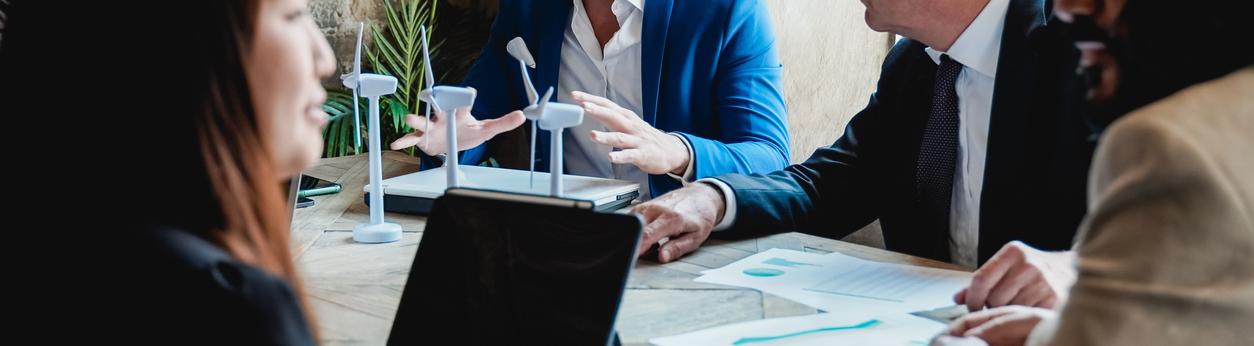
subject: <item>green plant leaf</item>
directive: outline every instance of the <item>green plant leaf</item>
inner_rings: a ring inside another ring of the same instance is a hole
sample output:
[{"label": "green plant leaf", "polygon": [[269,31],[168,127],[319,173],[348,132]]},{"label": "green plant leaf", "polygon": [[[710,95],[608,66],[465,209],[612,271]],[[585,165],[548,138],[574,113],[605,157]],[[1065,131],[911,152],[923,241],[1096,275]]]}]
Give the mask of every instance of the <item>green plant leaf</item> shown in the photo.
[{"label": "green plant leaf", "polygon": [[[427,26],[429,36],[435,31],[435,18],[437,11],[437,0],[406,0],[398,3],[393,0],[385,0],[383,21],[370,24],[372,41],[363,49],[364,59],[369,67],[363,66],[364,70],[395,77],[399,83],[397,93],[380,98],[381,137],[385,142],[389,142],[412,131],[404,121],[404,117],[420,107],[420,101],[417,97],[423,87],[424,71],[421,42],[420,27]],[[331,119],[324,131],[326,148],[325,153],[329,157],[353,154],[354,136],[363,136],[362,129],[353,127],[351,91],[336,88],[328,91],[328,99],[323,108]],[[367,117],[368,102],[362,98],[359,111],[363,118]],[[430,53],[434,59],[442,42],[432,42]],[[364,127],[367,119],[361,119]],[[412,155],[417,151],[407,150]]]}]

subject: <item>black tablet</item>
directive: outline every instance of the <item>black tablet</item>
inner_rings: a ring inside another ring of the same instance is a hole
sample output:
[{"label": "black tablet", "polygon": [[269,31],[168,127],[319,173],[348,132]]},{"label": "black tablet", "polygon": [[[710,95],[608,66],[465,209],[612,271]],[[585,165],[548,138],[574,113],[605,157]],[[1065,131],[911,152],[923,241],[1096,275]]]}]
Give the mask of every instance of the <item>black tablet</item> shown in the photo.
[{"label": "black tablet", "polygon": [[642,222],[636,216],[593,211],[590,202],[468,189],[451,189],[437,200],[429,217],[406,284],[388,342],[394,345],[484,345],[520,344],[551,345],[605,345],[615,343],[614,325],[642,229]]}]

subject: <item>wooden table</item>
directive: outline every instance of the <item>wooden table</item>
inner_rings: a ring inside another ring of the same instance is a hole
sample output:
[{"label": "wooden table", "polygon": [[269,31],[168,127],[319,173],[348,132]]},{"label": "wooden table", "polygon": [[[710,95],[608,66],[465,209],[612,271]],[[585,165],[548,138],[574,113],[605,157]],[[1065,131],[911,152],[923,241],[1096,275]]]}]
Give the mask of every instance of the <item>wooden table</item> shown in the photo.
[{"label": "wooden table", "polygon": [[[401,240],[395,243],[369,245],[352,242],[351,235],[353,225],[368,220],[368,210],[363,201],[368,168],[365,155],[326,159],[305,174],[342,184],[343,192],[334,195],[315,197],[316,205],[295,211],[291,236],[293,251],[325,344],[383,344],[387,338],[425,222],[424,217],[391,213],[385,215],[388,221],[402,224],[405,232]],[[645,345],[648,339],[687,332],[725,324],[767,318],[814,314],[815,309],[781,298],[749,289],[694,282],[700,271],[720,267],[771,247],[822,253],[837,251],[853,256],[872,260],[960,270],[954,265],[839,241],[796,233],[786,233],[754,239],[730,242],[710,240],[699,250],[676,262],[663,265],[642,259],[630,276],[624,303],[619,313],[617,328],[624,343],[630,345]],[[395,152],[384,154],[384,178],[417,171],[418,160]]]}]

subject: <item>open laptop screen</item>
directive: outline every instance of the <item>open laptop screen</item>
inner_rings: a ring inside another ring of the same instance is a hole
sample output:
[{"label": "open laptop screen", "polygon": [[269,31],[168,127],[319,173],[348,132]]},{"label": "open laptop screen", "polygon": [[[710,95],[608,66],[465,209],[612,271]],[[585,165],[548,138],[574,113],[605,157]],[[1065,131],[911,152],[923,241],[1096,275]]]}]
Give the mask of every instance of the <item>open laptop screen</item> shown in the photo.
[{"label": "open laptop screen", "polygon": [[472,190],[451,190],[436,202],[416,254],[389,339],[389,344],[493,344],[604,345],[612,339],[614,322],[628,275],[634,263],[636,246],[642,226],[636,216],[600,213],[571,205],[569,200]]}]

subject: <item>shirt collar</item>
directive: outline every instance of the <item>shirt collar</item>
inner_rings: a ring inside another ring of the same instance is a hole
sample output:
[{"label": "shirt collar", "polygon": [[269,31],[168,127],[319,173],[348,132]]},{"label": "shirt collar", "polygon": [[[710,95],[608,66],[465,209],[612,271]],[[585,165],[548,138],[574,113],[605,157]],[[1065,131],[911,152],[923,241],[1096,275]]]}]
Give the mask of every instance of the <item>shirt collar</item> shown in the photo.
[{"label": "shirt collar", "polygon": [[979,73],[989,77],[996,77],[997,69],[1006,14],[1009,6],[1009,0],[990,0],[981,12],[963,32],[954,43],[947,52],[941,52],[929,47],[924,50],[935,63],[939,64],[941,54],[946,55],[965,66],[974,70]]}]

